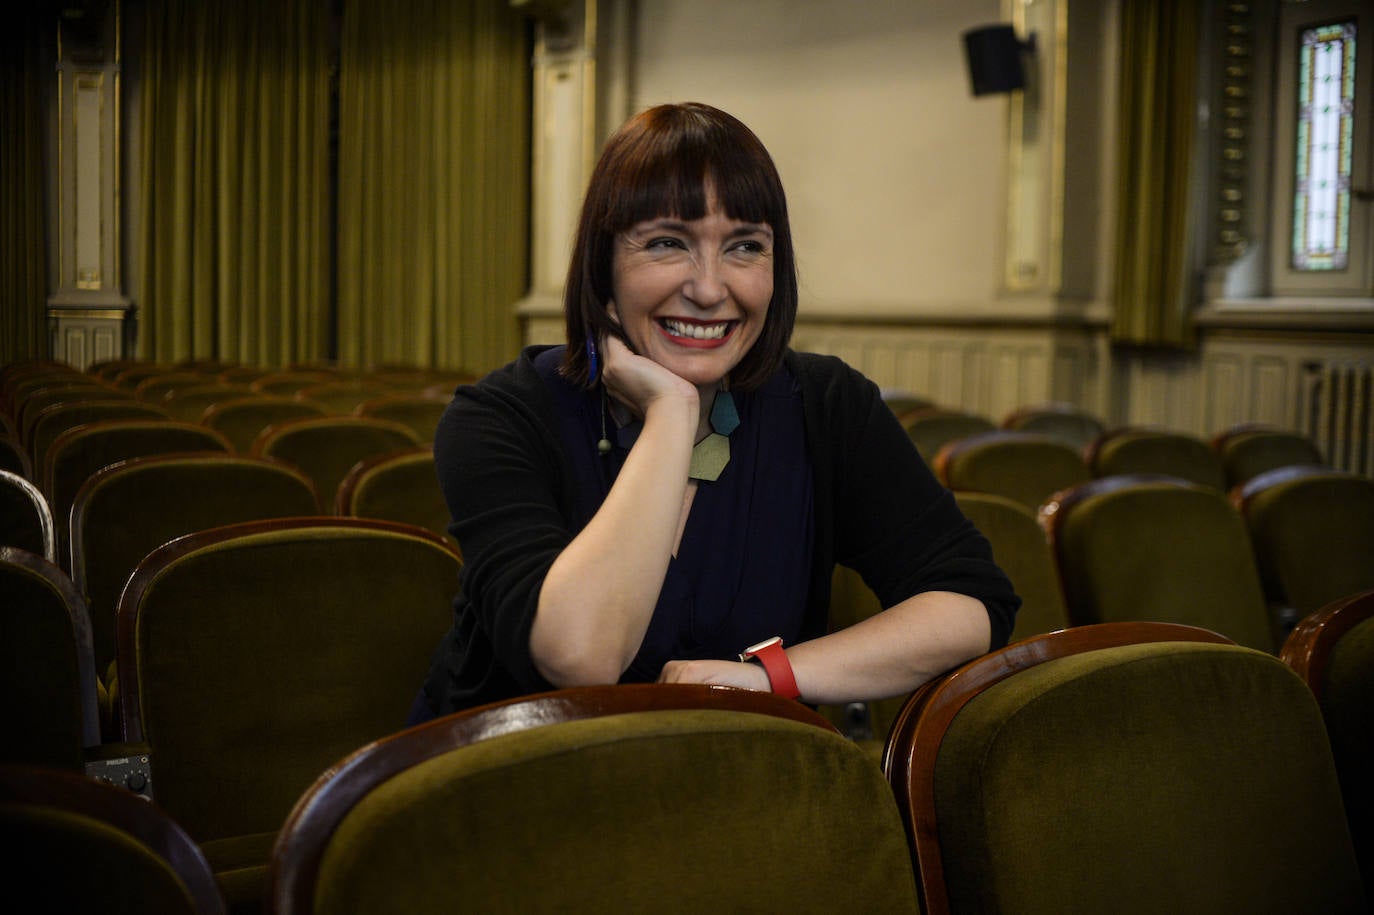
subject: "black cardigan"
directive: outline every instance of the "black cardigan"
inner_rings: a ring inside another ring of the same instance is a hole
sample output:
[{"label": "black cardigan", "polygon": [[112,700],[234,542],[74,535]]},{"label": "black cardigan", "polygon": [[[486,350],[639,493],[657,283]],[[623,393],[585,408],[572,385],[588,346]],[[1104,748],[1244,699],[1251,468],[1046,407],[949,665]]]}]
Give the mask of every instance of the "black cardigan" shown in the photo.
[{"label": "black cardigan", "polygon": [[[513,363],[458,391],[439,425],[435,441],[436,467],[453,520],[450,528],[464,551],[464,567],[454,605],[455,623],[436,650],[424,689],[431,705],[439,714],[553,687],[536,670],[529,649],[529,637],[544,577],[556,557],[574,536],[576,486],[557,431],[550,394],[532,361],[545,347],[529,347]],[[990,545],[959,510],[953,497],[933,476],[871,382],[836,358],[788,351],[785,358],[802,391],[807,440],[813,469],[815,532],[809,596],[801,631],[807,640],[826,633],[831,574],[836,561],[858,570],[886,608],[923,591],[946,590],[981,599],[989,614],[994,649],[1007,643],[1019,602],[1009,581],[992,560]]]}]

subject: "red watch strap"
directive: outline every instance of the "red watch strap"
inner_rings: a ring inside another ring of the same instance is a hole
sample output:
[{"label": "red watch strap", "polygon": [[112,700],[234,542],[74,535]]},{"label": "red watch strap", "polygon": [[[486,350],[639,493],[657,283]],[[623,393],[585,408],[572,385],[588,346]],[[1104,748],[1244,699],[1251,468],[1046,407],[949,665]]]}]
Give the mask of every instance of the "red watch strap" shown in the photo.
[{"label": "red watch strap", "polygon": [[786,698],[793,699],[799,698],[800,694],[790,662],[784,650],[781,639],[766,642],[751,653],[751,657],[757,658],[763,666],[768,677],[773,692]]}]

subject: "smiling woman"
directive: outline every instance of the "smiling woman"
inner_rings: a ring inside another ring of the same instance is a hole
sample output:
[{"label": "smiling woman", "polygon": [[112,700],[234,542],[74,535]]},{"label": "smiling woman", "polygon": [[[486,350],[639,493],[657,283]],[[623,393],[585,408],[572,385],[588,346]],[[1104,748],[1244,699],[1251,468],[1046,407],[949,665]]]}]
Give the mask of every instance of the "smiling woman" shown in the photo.
[{"label": "smiling woman", "polygon": [[[774,691],[817,704],[897,696],[1008,638],[1019,602],[982,537],[931,474],[873,384],[834,358],[795,353],[787,348],[797,310],[797,281],[785,196],[772,159],[752,131],[727,113],[696,103],[654,107],[633,118],[611,138],[590,177],[565,289],[566,346],[528,348],[514,363],[457,392],[435,436],[435,460],[465,559],[452,628],[437,651],[410,721],[525,693],[585,684],[660,680],[711,683]],[[836,561],[857,568],[888,609],[845,630],[828,633],[829,582]]]}]

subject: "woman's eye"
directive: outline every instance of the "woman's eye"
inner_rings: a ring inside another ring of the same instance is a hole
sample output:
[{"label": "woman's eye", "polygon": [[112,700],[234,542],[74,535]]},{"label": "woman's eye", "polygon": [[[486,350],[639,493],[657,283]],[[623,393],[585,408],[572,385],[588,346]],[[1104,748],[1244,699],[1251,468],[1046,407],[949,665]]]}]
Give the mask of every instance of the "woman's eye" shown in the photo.
[{"label": "woman's eye", "polygon": [[659,237],[651,239],[645,247],[652,249],[659,248],[683,248],[682,240],[672,237]]},{"label": "woman's eye", "polygon": [[763,253],[766,249],[762,242],[755,240],[744,240],[735,245],[735,250],[748,254],[756,254]]}]

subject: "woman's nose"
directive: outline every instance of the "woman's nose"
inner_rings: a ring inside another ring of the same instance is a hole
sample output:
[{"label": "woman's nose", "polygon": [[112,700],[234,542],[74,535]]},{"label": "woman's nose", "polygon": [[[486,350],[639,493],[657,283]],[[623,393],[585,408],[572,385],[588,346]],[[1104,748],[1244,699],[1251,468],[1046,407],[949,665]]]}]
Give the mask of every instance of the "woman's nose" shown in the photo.
[{"label": "woman's nose", "polygon": [[715,258],[693,258],[691,270],[683,286],[684,297],[700,308],[709,308],[718,304],[727,297],[726,285],[721,274],[720,265]]}]

